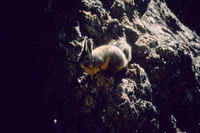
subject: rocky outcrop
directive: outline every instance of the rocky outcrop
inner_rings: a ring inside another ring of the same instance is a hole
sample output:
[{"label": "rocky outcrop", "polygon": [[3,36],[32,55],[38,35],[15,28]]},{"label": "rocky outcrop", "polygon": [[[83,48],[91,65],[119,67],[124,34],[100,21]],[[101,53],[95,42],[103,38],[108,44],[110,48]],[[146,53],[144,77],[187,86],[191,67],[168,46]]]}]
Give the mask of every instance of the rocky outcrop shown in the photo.
[{"label": "rocky outcrop", "polygon": [[[55,10],[60,22],[58,23],[59,39],[59,47],[65,50],[64,64],[65,68],[64,91],[55,90],[58,97],[64,101],[61,105],[61,115],[55,117],[60,123],[65,123],[56,128],[64,127],[64,132],[80,133],[81,132],[88,133],[92,132],[103,133],[160,133],[164,132],[171,133],[187,132],[198,133],[200,130],[200,110],[198,107],[200,104],[200,63],[200,39],[198,35],[183,25],[173,13],[168,8],[164,0],[108,0],[81,0],[79,3],[81,6],[75,10],[76,15],[72,17],[64,10]],[[91,77],[82,71],[78,63],[87,53],[83,47],[96,47],[109,42],[120,38],[124,37],[127,42],[132,46],[132,52],[133,58],[127,69],[115,75],[110,75],[105,72],[101,72],[96,75]]]},{"label": "rocky outcrop", "polygon": [[184,25],[188,26],[192,30],[196,31],[199,36],[200,29],[200,26],[199,25],[200,21],[199,12],[197,12],[197,11],[199,7],[198,1],[184,1],[178,0],[174,1],[166,0],[166,2],[168,6],[171,10],[173,12],[174,12],[179,19]]}]

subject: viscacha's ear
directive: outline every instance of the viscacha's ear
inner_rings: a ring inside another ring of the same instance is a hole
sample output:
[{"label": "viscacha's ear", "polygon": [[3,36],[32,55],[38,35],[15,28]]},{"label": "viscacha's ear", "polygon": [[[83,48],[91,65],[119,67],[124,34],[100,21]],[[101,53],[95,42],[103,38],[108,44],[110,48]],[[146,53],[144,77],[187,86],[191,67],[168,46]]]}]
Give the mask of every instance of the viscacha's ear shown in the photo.
[{"label": "viscacha's ear", "polygon": [[84,49],[85,53],[86,52],[88,48],[87,47],[87,38],[85,36],[84,39],[83,43]]},{"label": "viscacha's ear", "polygon": [[93,43],[92,39],[87,39],[89,38],[85,37],[84,42],[84,50],[89,54],[91,54],[93,49]]},{"label": "viscacha's ear", "polygon": [[84,45],[84,49],[86,53],[86,54],[91,60],[92,56],[93,47],[93,43],[92,39],[85,38]]},{"label": "viscacha's ear", "polygon": [[84,40],[82,41],[83,51],[81,57],[79,61],[82,62],[84,62],[84,65],[87,61],[89,63],[91,61],[92,57],[93,44],[92,39],[88,39],[87,37],[84,37]]},{"label": "viscacha's ear", "polygon": [[92,39],[88,39],[87,44],[88,49],[91,54],[94,48],[94,45]]}]

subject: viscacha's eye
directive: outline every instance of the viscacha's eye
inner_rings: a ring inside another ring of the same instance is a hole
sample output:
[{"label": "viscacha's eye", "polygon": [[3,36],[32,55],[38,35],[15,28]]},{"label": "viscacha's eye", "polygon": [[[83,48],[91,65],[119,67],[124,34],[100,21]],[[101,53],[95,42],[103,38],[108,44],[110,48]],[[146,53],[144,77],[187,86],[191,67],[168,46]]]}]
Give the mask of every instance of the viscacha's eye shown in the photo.
[{"label": "viscacha's eye", "polygon": [[84,66],[88,67],[89,66],[89,62],[85,62],[84,65]]},{"label": "viscacha's eye", "polygon": [[89,67],[90,64],[92,64],[92,62],[88,60],[86,61],[84,61],[84,65],[85,67]]},{"label": "viscacha's eye", "polygon": [[92,69],[93,68],[93,64],[89,64],[89,66],[88,67]]}]

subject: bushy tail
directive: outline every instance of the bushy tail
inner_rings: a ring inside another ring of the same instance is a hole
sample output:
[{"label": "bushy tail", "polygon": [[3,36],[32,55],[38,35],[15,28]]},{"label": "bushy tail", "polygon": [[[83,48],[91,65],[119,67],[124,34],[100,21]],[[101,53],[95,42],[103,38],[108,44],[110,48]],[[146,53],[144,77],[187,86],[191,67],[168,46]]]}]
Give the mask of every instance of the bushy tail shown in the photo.
[{"label": "bushy tail", "polygon": [[113,42],[113,45],[116,46],[121,49],[124,53],[128,61],[131,61],[132,57],[132,50],[130,45],[123,39],[122,39],[118,41],[117,40],[114,44]]}]

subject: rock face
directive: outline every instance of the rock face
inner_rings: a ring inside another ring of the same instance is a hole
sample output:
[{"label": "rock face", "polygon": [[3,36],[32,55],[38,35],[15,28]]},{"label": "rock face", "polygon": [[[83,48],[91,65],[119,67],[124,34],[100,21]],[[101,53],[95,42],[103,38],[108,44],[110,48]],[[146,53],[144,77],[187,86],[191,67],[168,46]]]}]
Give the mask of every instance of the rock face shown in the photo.
[{"label": "rock face", "polygon": [[199,4],[198,1],[184,1],[178,0],[174,1],[166,0],[166,2],[169,8],[173,11],[183,24],[191,28],[191,30],[195,30],[199,36],[200,28],[199,24],[200,22],[199,12],[197,12],[199,8]]},{"label": "rock face", "polygon": [[[75,4],[70,5],[73,11],[69,12],[58,6],[54,8],[59,40],[59,47],[65,51],[64,62],[64,90],[47,91],[48,96],[51,91],[57,94],[54,98],[64,101],[59,106],[55,119],[60,123],[57,129],[62,128],[63,132],[80,133],[92,133],[90,132],[101,133],[176,133],[184,132],[191,133],[200,133],[200,69],[200,37],[182,24],[172,12],[168,8],[164,0],[83,0],[79,1],[74,0]],[[123,36],[132,47],[132,60],[126,70],[115,75],[109,75],[105,72],[98,72],[95,76],[91,77],[82,71],[79,64],[80,60],[87,54],[85,47],[96,47],[119,38]],[[50,100],[46,102],[51,106]]]}]

